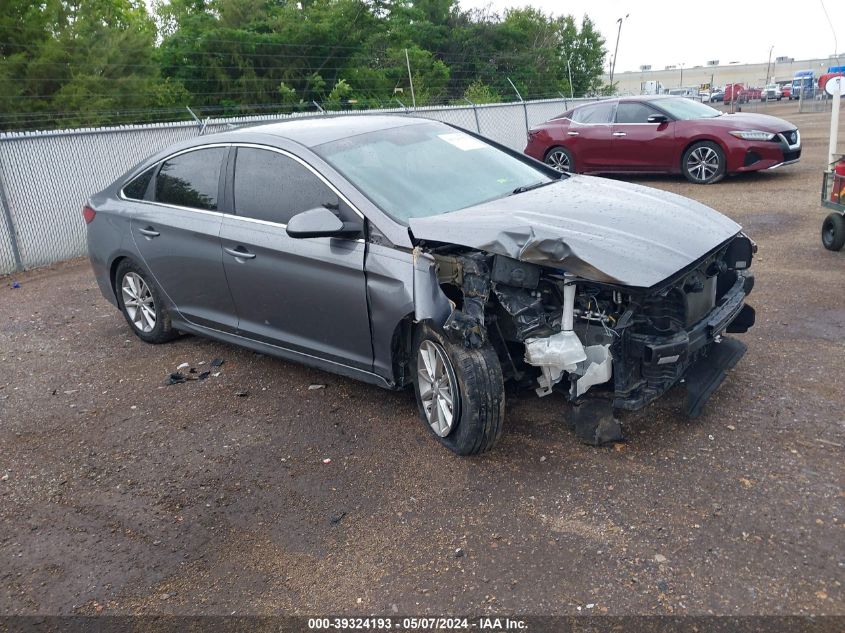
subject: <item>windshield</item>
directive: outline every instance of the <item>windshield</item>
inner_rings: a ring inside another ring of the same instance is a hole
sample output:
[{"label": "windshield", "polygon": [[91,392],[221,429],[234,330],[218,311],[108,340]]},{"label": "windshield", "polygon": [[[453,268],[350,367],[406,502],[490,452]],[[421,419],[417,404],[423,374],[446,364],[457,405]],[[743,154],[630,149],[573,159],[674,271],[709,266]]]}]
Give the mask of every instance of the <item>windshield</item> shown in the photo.
[{"label": "windshield", "polygon": [[720,111],[697,101],[692,100],[685,98],[668,98],[655,101],[654,104],[667,112],[674,118],[680,120],[686,120],[717,117],[721,115]]},{"label": "windshield", "polygon": [[386,213],[403,225],[411,218],[443,214],[505,196],[522,187],[548,183],[554,181],[546,173],[474,137],[439,123],[424,123],[396,127],[358,135],[313,147],[314,151],[341,173]]}]

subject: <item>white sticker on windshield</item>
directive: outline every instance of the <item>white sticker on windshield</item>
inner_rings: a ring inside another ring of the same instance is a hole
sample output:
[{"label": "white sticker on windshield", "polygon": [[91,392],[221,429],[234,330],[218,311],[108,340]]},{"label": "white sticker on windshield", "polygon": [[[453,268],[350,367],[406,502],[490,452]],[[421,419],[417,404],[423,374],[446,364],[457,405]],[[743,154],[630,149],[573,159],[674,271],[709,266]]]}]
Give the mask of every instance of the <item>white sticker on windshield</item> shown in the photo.
[{"label": "white sticker on windshield", "polygon": [[486,148],[486,144],[479,140],[467,134],[459,132],[451,133],[438,135],[439,138],[464,151]]}]

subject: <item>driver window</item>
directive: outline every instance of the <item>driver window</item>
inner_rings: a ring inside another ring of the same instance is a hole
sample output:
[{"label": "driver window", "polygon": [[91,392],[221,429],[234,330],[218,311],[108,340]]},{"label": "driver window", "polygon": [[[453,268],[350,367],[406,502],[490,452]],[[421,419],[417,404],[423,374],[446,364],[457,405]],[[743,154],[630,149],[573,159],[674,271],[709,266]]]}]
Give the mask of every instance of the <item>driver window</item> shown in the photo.
[{"label": "driver window", "polygon": [[648,117],[659,113],[652,108],[644,104],[638,103],[620,103],[617,108],[616,121],[619,124],[625,124],[648,123]]},{"label": "driver window", "polygon": [[241,147],[237,149],[234,176],[234,195],[235,213],[240,216],[282,224],[286,224],[296,214],[318,207],[326,207],[338,213],[340,200],[337,195],[306,167],[285,155],[268,150]]}]

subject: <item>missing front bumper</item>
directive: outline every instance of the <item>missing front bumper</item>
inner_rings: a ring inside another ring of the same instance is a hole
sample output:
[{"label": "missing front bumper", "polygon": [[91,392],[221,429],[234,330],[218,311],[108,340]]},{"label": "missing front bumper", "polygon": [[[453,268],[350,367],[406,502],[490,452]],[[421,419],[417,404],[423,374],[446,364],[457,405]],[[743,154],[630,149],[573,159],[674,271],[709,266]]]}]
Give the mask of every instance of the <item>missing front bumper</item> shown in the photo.
[{"label": "missing front bumper", "polygon": [[738,340],[730,338],[722,338],[721,342],[712,344],[707,354],[692,364],[685,373],[685,381],[687,392],[686,414],[691,418],[699,417],[706,402],[721,384],[727,375],[727,371],[734,367],[746,352],[747,346]]}]

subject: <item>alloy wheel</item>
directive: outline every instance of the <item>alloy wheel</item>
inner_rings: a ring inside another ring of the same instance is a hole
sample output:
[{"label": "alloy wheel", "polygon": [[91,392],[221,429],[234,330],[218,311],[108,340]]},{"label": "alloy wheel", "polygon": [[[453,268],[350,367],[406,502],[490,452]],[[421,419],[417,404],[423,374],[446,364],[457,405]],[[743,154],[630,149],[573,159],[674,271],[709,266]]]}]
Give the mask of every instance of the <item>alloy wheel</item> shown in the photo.
[{"label": "alloy wheel", "polygon": [[445,351],[441,346],[431,340],[423,340],[420,345],[417,357],[417,366],[419,393],[426,419],[434,432],[441,437],[446,437],[451,432],[459,414],[458,390],[455,375]]},{"label": "alloy wheel", "polygon": [[691,151],[688,157],[686,166],[689,174],[696,180],[702,182],[707,181],[717,173],[720,167],[720,159],[718,154],[713,148],[705,146],[700,146]]},{"label": "alloy wheel", "polygon": [[156,306],[150,287],[140,275],[134,272],[128,272],[123,278],[121,286],[123,304],[127,314],[133,326],[141,332],[148,333],[153,331],[156,325]]},{"label": "alloy wheel", "polygon": [[562,172],[570,172],[570,159],[567,153],[561,150],[554,150],[547,156],[546,161],[547,164],[556,170]]}]

